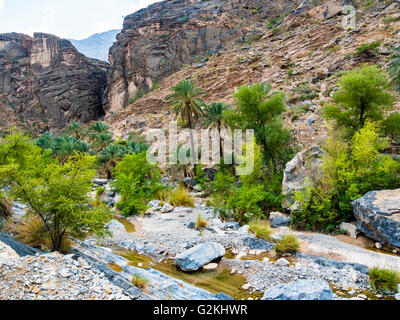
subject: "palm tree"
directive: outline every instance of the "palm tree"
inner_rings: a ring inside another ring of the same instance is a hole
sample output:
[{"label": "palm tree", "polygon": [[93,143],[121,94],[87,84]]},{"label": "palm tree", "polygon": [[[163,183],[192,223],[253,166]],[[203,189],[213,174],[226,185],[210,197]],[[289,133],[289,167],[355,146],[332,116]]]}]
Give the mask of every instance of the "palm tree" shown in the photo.
[{"label": "palm tree", "polygon": [[[204,101],[198,96],[205,94],[205,92],[194,85],[191,81],[187,80],[183,80],[176,85],[170,89],[174,92],[168,96],[167,95],[167,100],[170,106],[177,116],[180,116],[182,120],[185,124],[186,128],[193,129],[195,125],[195,123],[203,113],[202,107],[205,106]],[[191,150],[195,151],[194,141],[192,132],[190,133],[191,145]],[[197,162],[196,156],[194,152],[191,152],[192,156],[193,164]]]},{"label": "palm tree", "polygon": [[112,171],[117,164],[126,154],[126,153],[123,146],[116,144],[111,144],[102,150],[99,157],[99,161],[107,175],[107,178],[110,179],[112,178]]},{"label": "palm tree", "polygon": [[79,140],[80,139],[82,139],[84,135],[84,131],[82,126],[80,123],[76,122],[73,122],[68,126],[67,131],[68,135],[74,137]]},{"label": "palm tree", "polygon": [[112,133],[108,132],[104,132],[98,134],[93,137],[93,145],[96,150],[96,152],[99,152],[109,145],[114,142],[114,141],[112,137]]},{"label": "palm tree", "polygon": [[110,127],[111,126],[103,122],[99,121],[90,126],[89,135],[89,140],[93,142],[94,141],[98,140],[98,137],[102,134],[107,134]]},{"label": "palm tree", "polygon": [[81,140],[76,139],[75,137],[71,137],[63,135],[65,136],[56,137],[53,147],[53,153],[57,156],[58,156],[60,160],[62,163],[66,161],[69,157],[78,152],[80,153],[84,153],[88,152],[89,148],[88,144],[85,142]]},{"label": "palm tree", "polygon": [[220,139],[220,151],[221,161],[223,158],[223,150],[222,143],[221,130],[228,127],[227,122],[226,124],[224,113],[228,108],[226,104],[222,102],[217,102],[219,103],[213,103],[205,108],[204,112],[205,118],[204,122],[203,123],[207,128],[212,129],[216,128],[218,131]]}]

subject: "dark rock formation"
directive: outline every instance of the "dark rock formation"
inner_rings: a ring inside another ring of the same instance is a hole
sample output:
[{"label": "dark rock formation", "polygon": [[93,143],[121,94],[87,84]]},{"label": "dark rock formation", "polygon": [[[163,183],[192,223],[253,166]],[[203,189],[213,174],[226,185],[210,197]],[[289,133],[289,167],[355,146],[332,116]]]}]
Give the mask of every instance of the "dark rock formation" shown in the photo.
[{"label": "dark rock formation", "polygon": [[40,250],[33,248],[16,240],[12,237],[5,233],[0,232],[0,242],[2,242],[6,245],[10,247],[21,257],[34,255],[41,252]]},{"label": "dark rock formation", "polygon": [[150,90],[155,82],[159,81],[179,70],[184,64],[195,62],[196,58],[200,56],[206,57],[230,45],[236,40],[243,37],[243,32],[235,27],[245,19],[265,19],[269,17],[275,17],[295,9],[300,1],[282,0],[278,1],[264,0],[204,0],[200,1],[186,0],[167,0],[152,5],[126,17],[124,21],[123,30],[117,37],[117,41],[110,50],[110,61],[111,65],[108,75],[109,86],[105,97],[105,108],[107,112],[113,113],[125,107],[132,96],[138,89]]},{"label": "dark rock formation", "polygon": [[[7,109],[22,122],[28,123],[30,128],[38,132],[51,129],[61,130],[71,121],[87,122],[97,119],[103,115],[102,98],[106,85],[106,73],[107,63],[88,58],[78,52],[70,42],[49,34],[35,33],[33,38],[22,34],[0,34],[0,98],[1,110]],[[2,117],[8,113],[2,112]]]},{"label": "dark rock formation", "polygon": [[400,247],[400,189],[395,190],[374,191],[367,193],[365,196],[353,202],[353,209],[360,231],[369,237],[383,244],[396,247]]}]

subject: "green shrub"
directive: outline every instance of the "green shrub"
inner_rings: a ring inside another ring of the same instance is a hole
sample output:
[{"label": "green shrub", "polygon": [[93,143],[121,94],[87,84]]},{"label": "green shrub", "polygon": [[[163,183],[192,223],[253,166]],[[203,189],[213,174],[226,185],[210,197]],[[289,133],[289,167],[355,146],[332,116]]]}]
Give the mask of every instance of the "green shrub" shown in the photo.
[{"label": "green shrub", "polygon": [[127,155],[116,167],[114,171],[116,180],[112,184],[115,190],[121,195],[122,199],[117,205],[117,209],[119,209],[123,215],[128,216],[143,213],[147,207],[147,203],[153,199],[155,195],[162,187],[160,184],[161,179],[161,175],[159,170],[156,166],[151,164],[147,161],[146,152],[138,154]]},{"label": "green shrub", "polygon": [[144,89],[140,88],[141,89],[137,89],[133,95],[129,100],[128,102],[129,104],[133,104],[146,95],[146,91]]},{"label": "green shrub", "polygon": [[356,49],[354,54],[358,56],[364,56],[371,57],[375,56],[379,54],[379,50],[377,49],[381,46],[381,42],[375,41],[373,42],[362,44]]},{"label": "green shrub", "polygon": [[385,134],[386,135],[397,142],[398,143],[400,143],[400,113],[396,113],[389,115],[382,123],[382,127]]},{"label": "green shrub", "polygon": [[194,200],[192,196],[189,193],[186,188],[185,188],[181,186],[177,188],[171,193],[170,200],[169,200],[171,205],[176,207],[178,206],[194,208],[195,206]]},{"label": "green shrub", "polygon": [[202,228],[206,228],[209,224],[208,221],[203,219],[201,215],[199,213],[198,218],[196,224],[195,229],[198,230]]},{"label": "green shrub", "polygon": [[300,249],[300,243],[298,239],[295,235],[285,235],[276,245],[275,249],[275,253],[279,256],[282,256],[286,254],[292,254],[298,252]]},{"label": "green shrub", "polygon": [[400,283],[400,276],[398,272],[392,270],[382,269],[376,267],[369,271],[369,279],[371,287],[375,292],[386,294],[392,294],[397,292],[397,284]]},{"label": "green shrub", "polygon": [[268,222],[264,220],[258,219],[256,219],[249,222],[249,230],[250,232],[255,234],[257,238],[268,240],[271,240],[272,231]]},{"label": "green shrub", "polygon": [[132,278],[131,282],[132,282],[133,285],[140,289],[145,289],[149,282],[147,279],[137,274],[135,274]]},{"label": "green shrub", "polygon": [[309,230],[318,230],[333,232],[337,225],[344,221],[349,221],[354,219],[351,202],[363,196],[369,191],[376,190],[395,189],[400,184],[400,162],[392,159],[390,155],[386,155],[382,153],[389,145],[388,139],[379,136],[379,129],[375,123],[367,122],[361,130],[355,134],[350,142],[345,140],[336,131],[331,131],[329,136],[323,148],[325,152],[322,158],[323,163],[319,178],[309,182],[304,190],[295,194],[295,199],[299,205],[299,210],[292,215],[292,223],[296,226],[305,228]]}]

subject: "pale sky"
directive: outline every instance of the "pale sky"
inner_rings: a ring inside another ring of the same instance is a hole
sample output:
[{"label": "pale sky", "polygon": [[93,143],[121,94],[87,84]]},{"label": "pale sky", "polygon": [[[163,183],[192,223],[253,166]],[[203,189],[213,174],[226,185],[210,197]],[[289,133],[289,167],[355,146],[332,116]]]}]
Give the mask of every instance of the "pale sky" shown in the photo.
[{"label": "pale sky", "polygon": [[79,40],[88,37],[93,34],[116,29],[122,29],[123,17],[161,0],[0,0],[0,33],[17,32],[31,35],[35,32],[51,33],[63,38],[70,38]]}]

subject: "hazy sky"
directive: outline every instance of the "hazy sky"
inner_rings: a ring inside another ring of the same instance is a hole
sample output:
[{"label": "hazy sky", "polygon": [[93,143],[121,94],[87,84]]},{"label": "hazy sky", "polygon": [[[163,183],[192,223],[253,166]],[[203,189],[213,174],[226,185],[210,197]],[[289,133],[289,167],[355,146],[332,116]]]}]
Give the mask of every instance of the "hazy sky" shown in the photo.
[{"label": "hazy sky", "polygon": [[54,34],[64,38],[83,39],[95,33],[107,31],[113,29],[122,29],[123,17],[160,0],[0,0],[0,33],[13,32],[18,32],[32,35],[35,32],[42,32]]}]

